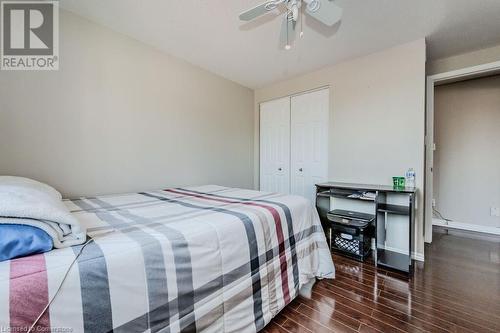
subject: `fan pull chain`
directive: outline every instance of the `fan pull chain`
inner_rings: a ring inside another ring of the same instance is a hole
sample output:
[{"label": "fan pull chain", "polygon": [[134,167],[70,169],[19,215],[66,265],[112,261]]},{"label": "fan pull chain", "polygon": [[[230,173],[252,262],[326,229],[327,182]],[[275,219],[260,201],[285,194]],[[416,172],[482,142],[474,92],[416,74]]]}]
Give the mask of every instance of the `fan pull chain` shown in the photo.
[{"label": "fan pull chain", "polygon": [[300,12],[300,32],[299,36],[301,39],[304,35],[303,26],[303,10],[302,6],[299,8]]},{"label": "fan pull chain", "polygon": [[285,50],[290,50],[291,48],[291,46],[289,42],[289,27],[290,23],[289,18],[289,12],[287,12],[286,23],[286,41]]}]

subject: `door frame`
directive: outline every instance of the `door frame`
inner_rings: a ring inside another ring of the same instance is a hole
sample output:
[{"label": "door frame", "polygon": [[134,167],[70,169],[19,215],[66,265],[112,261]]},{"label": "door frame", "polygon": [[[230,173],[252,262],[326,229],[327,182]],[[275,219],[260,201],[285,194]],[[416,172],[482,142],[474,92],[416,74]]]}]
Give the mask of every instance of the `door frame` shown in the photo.
[{"label": "door frame", "polygon": [[424,239],[426,243],[432,243],[432,215],[433,209],[432,205],[433,195],[433,172],[434,150],[434,101],[435,87],[444,84],[462,81],[496,74],[500,73],[500,61],[489,63],[470,67],[427,76],[426,95],[426,104],[425,157],[425,173],[424,196],[425,205],[424,212],[425,212]]}]

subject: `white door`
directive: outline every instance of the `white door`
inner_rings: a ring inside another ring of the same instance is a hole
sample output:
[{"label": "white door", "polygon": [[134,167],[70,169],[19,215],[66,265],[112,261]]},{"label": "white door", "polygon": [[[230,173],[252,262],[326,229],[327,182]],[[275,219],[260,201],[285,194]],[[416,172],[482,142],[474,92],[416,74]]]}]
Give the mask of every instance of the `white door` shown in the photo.
[{"label": "white door", "polygon": [[290,97],[284,98],[260,104],[260,190],[264,191],[286,193],[290,193]]},{"label": "white door", "polygon": [[301,195],[315,202],[315,184],[326,181],[328,177],[328,151],[329,105],[329,89],[320,90],[291,97],[291,194]]}]

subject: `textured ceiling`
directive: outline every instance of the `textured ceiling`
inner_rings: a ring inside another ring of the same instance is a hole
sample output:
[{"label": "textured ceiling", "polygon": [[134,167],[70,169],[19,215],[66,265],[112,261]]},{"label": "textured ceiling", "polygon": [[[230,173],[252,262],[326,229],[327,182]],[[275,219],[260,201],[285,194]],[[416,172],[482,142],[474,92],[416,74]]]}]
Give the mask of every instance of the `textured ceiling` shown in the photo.
[{"label": "textured ceiling", "polygon": [[305,36],[296,43],[291,51],[286,51],[279,47],[281,20],[274,12],[249,23],[240,22],[237,17],[239,13],[262,2],[253,0],[61,0],[60,4],[64,8],[105,26],[156,47],[170,54],[251,88],[256,88],[343,61],[350,58],[364,55],[423,37],[427,37],[428,57],[434,59],[482,48],[500,43],[500,0],[335,0],[336,4],[345,9],[342,23],[332,28],[326,28],[310,17],[304,21]]}]

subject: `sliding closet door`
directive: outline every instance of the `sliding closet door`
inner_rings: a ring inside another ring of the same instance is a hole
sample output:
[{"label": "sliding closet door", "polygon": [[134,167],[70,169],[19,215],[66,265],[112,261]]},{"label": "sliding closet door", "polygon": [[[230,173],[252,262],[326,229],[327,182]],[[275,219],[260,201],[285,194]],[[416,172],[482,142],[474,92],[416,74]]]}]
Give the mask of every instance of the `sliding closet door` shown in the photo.
[{"label": "sliding closet door", "polygon": [[324,89],[291,97],[291,194],[301,195],[315,202],[315,184],[326,181],[328,177],[328,143],[329,113],[329,89]]},{"label": "sliding closet door", "polygon": [[260,190],[265,191],[285,193],[289,193],[290,189],[290,97],[280,99],[260,104]]}]

